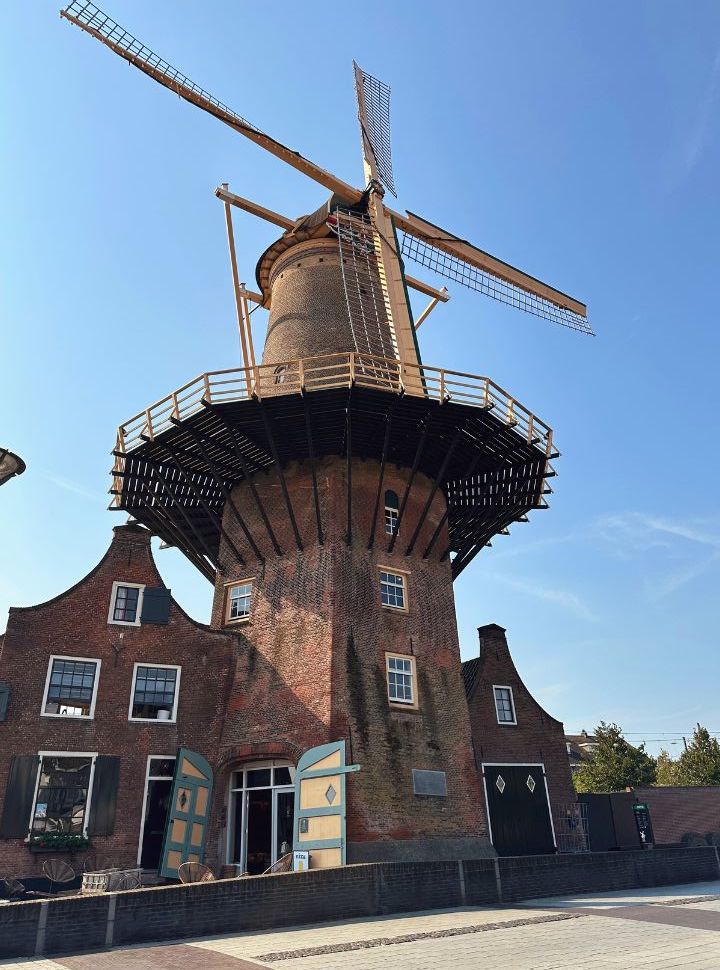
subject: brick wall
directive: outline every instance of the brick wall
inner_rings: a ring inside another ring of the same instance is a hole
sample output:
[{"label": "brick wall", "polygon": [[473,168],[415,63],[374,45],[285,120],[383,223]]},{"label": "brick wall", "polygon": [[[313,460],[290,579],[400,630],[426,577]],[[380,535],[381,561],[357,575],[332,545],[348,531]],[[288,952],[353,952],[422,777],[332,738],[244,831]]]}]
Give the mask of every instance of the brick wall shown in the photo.
[{"label": "brick wall", "polygon": [[649,805],[654,837],[657,844],[677,843],[692,837],[706,839],[713,837],[716,845],[720,840],[720,786],[708,787],[665,787],[637,788],[633,790],[634,799]]},{"label": "brick wall", "polygon": [[716,850],[709,847],[590,854],[421,863],[382,863],[191,885],[178,885],[92,897],[77,897],[0,906],[0,958],[33,955],[38,949],[38,924],[44,907],[46,924],[43,952],[53,955],[101,947],[108,936],[109,917],[115,918],[110,931],[114,945],[245,931],[464,905],[491,905],[556,894],[607,891],[717,879],[720,875]]},{"label": "brick wall", "polygon": [[[468,702],[473,741],[477,763],[544,763],[551,808],[560,803],[575,802],[576,798],[572,783],[563,725],[544,710],[526,688],[512,660],[504,629],[496,624],[490,624],[479,628],[480,644],[479,658],[467,661],[464,665],[468,689]],[[517,725],[498,724],[496,712],[493,685],[512,687]]]},{"label": "brick wall", "polygon": [[[462,681],[450,564],[434,555],[424,561],[422,553],[444,513],[444,496],[437,491],[411,556],[404,555],[433,484],[423,475],[416,475],[393,552],[389,553],[382,498],[372,549],[367,549],[380,470],[377,461],[352,461],[352,545],[347,545],[346,461],[332,456],[318,462],[317,475],[324,533],[323,545],[318,542],[310,465],[291,464],[284,473],[304,550],[298,551],[278,478],[273,473],[255,476],[255,484],[284,555],[277,557],[248,486],[240,485],[231,493],[266,560],[240,567],[227,546],[220,548],[224,574],[216,589],[212,623],[222,625],[227,582],[253,577],[254,598],[251,622],[237,626],[241,643],[222,741],[221,760],[228,768],[219,786],[227,788],[226,775],[250,747],[263,752],[269,742],[282,743],[289,753],[342,737],[348,740],[348,757],[363,768],[348,780],[347,836],[350,843],[472,837],[488,845],[481,793],[473,760],[467,709]],[[418,710],[394,708],[388,703],[385,669],[386,651],[416,657]],[[407,571],[408,612],[386,610],[380,604],[379,567]],[[413,795],[412,768],[441,770],[447,772],[448,798],[430,798]],[[383,487],[403,496],[409,472],[393,466],[386,468]],[[223,528],[241,544],[241,527],[226,508]],[[436,550],[445,548],[447,535],[440,535]]]},{"label": "brick wall", "polygon": [[[31,608],[11,609],[0,662],[0,680],[12,685],[7,720],[0,723],[0,813],[6,794],[11,755],[36,755],[40,751],[94,752],[121,757],[114,833],[108,837],[93,836],[93,852],[120,864],[136,864],[148,755],[174,755],[179,746],[186,746],[214,760],[238,642],[232,633],[217,632],[191,620],[173,601],[168,625],[119,626],[107,623],[113,581],[123,581],[157,587],[164,585],[152,558],[149,532],[135,525],[115,528],[113,542],[101,562],[74,587],[50,601]],[[94,719],[41,717],[41,710],[49,659],[54,654],[101,660]],[[132,722],[128,719],[134,663],[143,662],[181,666],[177,722]],[[21,840],[0,840],[0,874],[21,877],[40,876],[45,855],[30,853]]]}]

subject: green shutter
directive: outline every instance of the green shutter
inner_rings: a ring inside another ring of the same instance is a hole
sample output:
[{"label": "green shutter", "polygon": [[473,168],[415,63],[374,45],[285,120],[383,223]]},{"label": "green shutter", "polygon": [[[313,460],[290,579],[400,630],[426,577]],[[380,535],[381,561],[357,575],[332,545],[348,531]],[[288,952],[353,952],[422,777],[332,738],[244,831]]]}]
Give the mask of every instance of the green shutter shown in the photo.
[{"label": "green shutter", "polygon": [[16,756],[12,757],[0,825],[0,838],[8,839],[17,838],[25,838],[29,833],[30,819],[37,780],[39,757],[34,755],[31,756]]},{"label": "green shutter", "polygon": [[114,830],[119,773],[120,758],[115,756],[98,756],[95,762],[88,828],[88,835],[106,836],[113,834]]},{"label": "green shutter", "polygon": [[0,683],[0,722],[6,721],[9,703],[10,693],[10,685],[6,683]]},{"label": "green shutter", "polygon": [[168,623],[171,603],[171,591],[165,587],[144,587],[142,609],[140,620],[142,624],[155,624],[164,625]]}]

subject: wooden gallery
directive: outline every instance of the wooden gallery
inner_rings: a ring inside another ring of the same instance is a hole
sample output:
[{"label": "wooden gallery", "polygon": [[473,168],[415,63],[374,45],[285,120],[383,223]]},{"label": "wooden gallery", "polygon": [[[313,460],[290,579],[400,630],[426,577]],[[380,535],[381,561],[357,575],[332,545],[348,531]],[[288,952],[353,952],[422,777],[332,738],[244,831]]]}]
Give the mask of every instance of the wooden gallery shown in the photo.
[{"label": "wooden gallery", "polygon": [[[295,220],[218,188],[226,217],[243,367],[203,374],[120,425],[114,450],[112,508],[128,512],[130,522],[116,527],[106,556],[77,585],[39,606],[11,609],[0,657],[0,876],[38,875],[45,852],[90,852],[114,865],[138,865],[172,879],[183,861],[203,861],[216,871],[262,873],[291,851],[308,852],[311,868],[361,861],[466,858],[575,849],[576,809],[562,726],[532,699],[513,665],[502,627],[482,626],[476,659],[461,663],[452,583],[479,551],[545,501],[555,451],[550,427],[489,379],[422,363],[417,329],[447,293],[405,273],[404,259],[556,322],[586,331],[585,306],[415,215],[395,212],[385,204],[385,188],[393,190],[385,86],[355,67],[366,188],[353,187],[267,136],[160,60],[91,4],[75,1],[62,15],[161,83],[310,177],[333,194],[315,213]],[[173,600],[152,559],[151,536],[179,550],[215,588],[211,624],[196,623]],[[256,293],[239,282],[230,207],[261,216],[283,231],[258,261]],[[270,311],[261,361],[255,361],[249,306]],[[410,289],[430,297],[427,309],[413,318]]]}]

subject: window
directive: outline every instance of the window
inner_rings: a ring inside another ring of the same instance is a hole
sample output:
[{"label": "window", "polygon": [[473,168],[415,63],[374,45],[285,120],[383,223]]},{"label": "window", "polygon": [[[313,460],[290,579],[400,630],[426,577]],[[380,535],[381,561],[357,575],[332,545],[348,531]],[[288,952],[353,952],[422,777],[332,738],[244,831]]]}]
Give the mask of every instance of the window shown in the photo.
[{"label": "window", "polygon": [[108,623],[140,626],[144,586],[139,584],[116,582],[113,585],[108,619]]},{"label": "window", "polygon": [[275,385],[279,385],[285,382],[285,377],[287,369],[287,365],[280,365],[274,369],[274,381]]},{"label": "window", "polygon": [[383,606],[400,610],[407,610],[406,600],[405,575],[400,573],[390,572],[380,569],[380,582],[381,602]]},{"label": "window", "polygon": [[493,686],[497,719],[498,723],[515,725],[517,723],[514,706],[512,688],[501,686]]},{"label": "window", "polygon": [[396,493],[391,490],[385,491],[385,532],[389,535],[396,535],[398,530],[399,501]]},{"label": "window", "polygon": [[31,823],[31,835],[50,833],[84,834],[86,830],[87,809],[95,756],[91,754],[73,755],[45,754],[41,753],[39,773]]},{"label": "window", "polygon": [[243,621],[249,619],[251,611],[252,590],[253,580],[245,580],[229,586],[227,594],[226,622],[234,622]]},{"label": "window", "polygon": [[151,664],[135,664],[129,718],[131,720],[175,722],[177,713],[178,693],[181,668],[176,666],[166,666]]},{"label": "window", "polygon": [[100,660],[58,656],[51,656],[49,663],[41,714],[48,716],[93,718],[94,712],[100,664]]},{"label": "window", "polygon": [[415,676],[415,657],[386,654],[388,697],[390,702],[416,707],[414,682]]}]

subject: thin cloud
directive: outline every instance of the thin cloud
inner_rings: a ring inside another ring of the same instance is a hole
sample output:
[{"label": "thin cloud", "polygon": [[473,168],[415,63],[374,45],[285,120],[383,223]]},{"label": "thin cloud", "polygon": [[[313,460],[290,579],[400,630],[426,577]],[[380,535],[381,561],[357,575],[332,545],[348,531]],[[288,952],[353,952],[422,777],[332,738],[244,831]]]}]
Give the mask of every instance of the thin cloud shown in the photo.
[{"label": "thin cloud", "polygon": [[708,82],[701,100],[690,132],[683,146],[682,163],[685,175],[689,175],[701,159],[711,134],[712,124],[716,114],[716,105],[720,98],[720,50],[718,50],[713,61]]},{"label": "thin cloud", "polygon": [[496,573],[493,578],[498,580],[507,586],[522,593],[561,607],[573,613],[580,618],[592,622],[597,622],[598,617],[582,599],[570,591],[557,587],[550,587],[531,581],[518,579]]},{"label": "thin cloud", "polygon": [[87,488],[73,481],[51,473],[45,472],[41,472],[43,478],[60,488],[98,504],[100,500],[98,493]]}]

